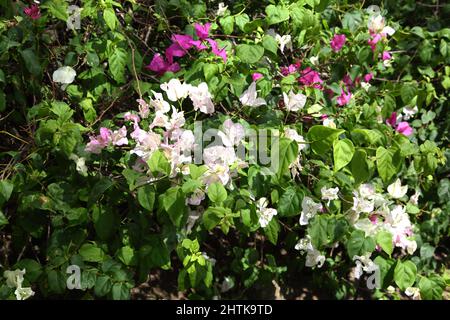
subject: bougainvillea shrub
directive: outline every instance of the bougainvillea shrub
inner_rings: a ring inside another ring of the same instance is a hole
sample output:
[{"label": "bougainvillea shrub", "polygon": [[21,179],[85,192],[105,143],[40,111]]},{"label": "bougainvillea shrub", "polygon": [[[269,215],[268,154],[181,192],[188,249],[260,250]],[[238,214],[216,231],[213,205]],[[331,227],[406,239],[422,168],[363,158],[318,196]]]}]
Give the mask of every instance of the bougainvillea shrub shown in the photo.
[{"label": "bougainvillea shrub", "polygon": [[444,19],[450,8],[447,4],[400,1],[396,7],[386,1],[367,3],[325,0],[274,1],[65,1],[61,0],[33,2],[1,2],[0,45],[1,180],[0,185],[0,299],[86,298],[135,299],[144,282],[160,288],[173,284],[178,297],[197,299],[295,298],[304,287],[318,297],[338,299],[445,299],[448,295],[448,250],[450,194],[448,91],[450,84],[450,31]]}]

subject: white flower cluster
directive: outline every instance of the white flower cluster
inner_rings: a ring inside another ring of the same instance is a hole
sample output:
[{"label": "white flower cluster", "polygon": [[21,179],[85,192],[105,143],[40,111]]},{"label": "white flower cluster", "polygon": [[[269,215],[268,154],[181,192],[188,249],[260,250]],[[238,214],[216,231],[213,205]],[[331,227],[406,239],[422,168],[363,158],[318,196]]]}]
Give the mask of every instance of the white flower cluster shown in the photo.
[{"label": "white flower cluster", "polygon": [[[390,200],[385,195],[375,192],[375,188],[369,184],[362,184],[357,192],[354,192],[352,212],[351,213],[351,219],[354,223],[354,227],[365,232],[366,236],[374,236],[381,231],[386,231],[392,234],[393,246],[406,249],[409,254],[413,254],[417,247],[416,241],[412,239],[413,231],[413,226],[406,211],[406,206],[397,204]],[[402,186],[398,178],[394,183],[388,186],[388,194],[393,199],[400,199],[406,195],[408,188],[407,186]]]},{"label": "white flower cluster", "polygon": [[295,246],[295,249],[298,250],[302,251],[303,253],[306,252],[306,259],[305,266],[309,267],[313,267],[316,266],[319,268],[321,268],[325,261],[325,256],[320,254],[318,250],[313,247],[310,236],[309,235],[304,238],[300,240],[299,241]]},{"label": "white flower cluster", "polygon": [[17,301],[18,300],[25,300],[34,295],[34,291],[29,287],[22,287],[23,282],[26,271],[25,269],[21,270],[17,269],[13,271],[4,271],[3,275],[6,279],[6,285],[10,288],[16,288],[15,293]]}]

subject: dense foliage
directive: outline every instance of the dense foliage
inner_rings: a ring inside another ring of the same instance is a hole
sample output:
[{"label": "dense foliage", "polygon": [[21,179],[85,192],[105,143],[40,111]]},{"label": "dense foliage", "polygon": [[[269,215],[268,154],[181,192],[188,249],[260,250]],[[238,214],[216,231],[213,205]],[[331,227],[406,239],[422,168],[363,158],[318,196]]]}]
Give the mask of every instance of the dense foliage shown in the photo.
[{"label": "dense foliage", "polygon": [[[378,299],[444,299],[449,281],[448,250],[450,204],[450,124],[448,96],[450,85],[450,50],[449,5],[438,1],[376,1],[292,0],[230,1],[182,0],[74,1],[52,0],[36,4],[19,1],[0,1],[0,276],[0,299],[52,298],[89,298],[130,299],[132,289],[149,280],[149,274],[172,274],[178,290],[189,298],[256,298],[276,287],[276,297],[293,297],[303,285],[320,297],[343,299],[358,297]],[[81,271],[80,288],[68,291],[68,266],[78,266]],[[259,153],[271,154],[272,167],[251,157],[257,145]],[[202,133],[215,128],[217,137],[214,144],[202,139]],[[246,139],[248,131],[270,141],[261,147],[256,140]],[[372,273],[378,276],[376,288],[371,287]],[[201,163],[193,161],[200,147]]]}]

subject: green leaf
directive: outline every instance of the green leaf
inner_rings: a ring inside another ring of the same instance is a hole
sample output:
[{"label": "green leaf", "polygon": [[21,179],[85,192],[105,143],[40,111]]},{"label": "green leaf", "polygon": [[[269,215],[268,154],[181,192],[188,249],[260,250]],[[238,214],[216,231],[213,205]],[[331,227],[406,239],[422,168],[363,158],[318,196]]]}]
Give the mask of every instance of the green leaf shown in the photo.
[{"label": "green leaf", "polygon": [[280,229],[280,227],[278,221],[274,216],[271,221],[269,223],[264,229],[264,233],[269,241],[274,245],[276,245],[277,244],[278,236]]},{"label": "green leaf", "polygon": [[125,246],[121,248],[120,248],[118,253],[118,257],[124,264],[128,266],[137,264],[136,263],[137,259],[135,252],[133,248],[129,246]]},{"label": "green leaf", "polygon": [[87,243],[83,244],[79,250],[79,254],[80,254],[84,261],[91,262],[100,262],[104,260],[105,256],[105,254],[103,250],[95,245],[96,244]]},{"label": "green leaf", "polygon": [[61,0],[53,0],[51,1],[47,1],[41,5],[41,8],[47,8],[49,12],[50,12],[52,16],[62,21],[66,22],[69,18],[68,13],[68,5],[67,1]]},{"label": "green leaf", "polygon": [[172,187],[167,190],[164,194],[160,196],[162,198],[162,202],[164,210],[168,213],[171,220],[174,225],[178,227],[180,226],[182,219],[185,213],[186,207],[184,195],[180,187]]},{"label": "green leaf", "polygon": [[390,232],[384,231],[379,231],[376,237],[376,241],[379,246],[390,256],[392,254],[393,250],[393,246],[392,235]]},{"label": "green leaf", "polygon": [[119,282],[114,284],[111,291],[113,300],[129,300],[130,298],[130,291],[132,287],[129,283]]},{"label": "green leaf", "polygon": [[157,176],[158,173],[162,173],[166,175],[170,174],[171,168],[170,164],[167,159],[163,152],[159,150],[158,150],[154,152],[153,152],[152,156],[147,161],[147,163],[153,175]]},{"label": "green leaf", "polygon": [[31,74],[35,76],[39,76],[41,74],[42,70],[41,64],[40,64],[38,56],[36,55],[32,49],[26,49],[21,51],[20,52],[20,53],[25,63],[26,68]]},{"label": "green leaf", "polygon": [[387,288],[392,282],[394,277],[395,261],[389,259],[385,259],[380,255],[374,259],[374,263],[379,267],[380,273],[380,280],[382,288]]},{"label": "green leaf", "polygon": [[266,7],[265,11],[267,16],[266,19],[268,24],[271,25],[280,23],[289,19],[289,9],[281,6],[270,5]]},{"label": "green leaf", "polygon": [[380,176],[384,182],[385,182],[389,181],[391,177],[397,173],[397,170],[394,164],[394,159],[393,161],[394,154],[394,150],[390,149],[386,149],[383,147],[379,147],[376,151],[376,157],[377,169]]},{"label": "green leaf", "polygon": [[284,217],[295,216],[300,214],[301,208],[301,203],[303,199],[304,195],[303,191],[298,188],[292,187],[288,187],[281,197],[279,201],[277,210],[280,216]]},{"label": "green leaf", "polygon": [[219,183],[214,183],[210,185],[209,186],[207,192],[208,197],[212,202],[219,203],[225,201],[227,197],[227,192],[223,186]]},{"label": "green leaf", "polygon": [[348,254],[351,259],[356,255],[361,256],[374,251],[376,244],[373,239],[369,237],[365,237],[365,232],[360,230],[356,230],[352,232],[352,233],[346,245]]},{"label": "green leaf", "polygon": [[367,163],[367,155],[365,151],[363,150],[356,150],[350,164],[350,169],[355,180],[355,183],[358,184],[367,181],[370,177],[370,172],[369,167]]},{"label": "green leaf", "polygon": [[307,135],[308,141],[312,142],[311,143],[311,147],[314,153],[318,154],[323,155],[330,152],[331,146],[333,145],[334,141],[338,139],[339,135],[345,132],[345,130],[335,129],[320,125],[316,125],[311,127]]},{"label": "green leaf", "polygon": [[241,31],[245,31],[245,25],[250,22],[250,19],[248,15],[244,13],[242,14],[238,14],[240,15],[235,16],[235,22],[238,27]]},{"label": "green leaf", "polygon": [[443,278],[433,275],[428,278],[422,276],[419,282],[418,286],[420,290],[421,300],[441,300],[443,292],[447,284],[441,279]]},{"label": "green leaf", "polygon": [[235,18],[234,20],[234,16],[225,16],[227,17],[220,18],[219,21],[220,25],[221,25],[224,32],[224,34],[228,35],[233,33]]},{"label": "green leaf", "polygon": [[6,202],[8,201],[12,193],[14,186],[12,183],[7,180],[1,180],[0,183],[0,207]]},{"label": "green leaf", "polygon": [[65,292],[66,288],[66,279],[64,275],[59,271],[55,270],[50,270],[47,275],[48,284],[49,290],[53,293],[57,294],[61,294]]},{"label": "green leaf", "polygon": [[253,64],[259,61],[262,57],[264,53],[264,47],[257,45],[241,44],[236,47],[236,55],[240,58],[242,62],[246,63]]},{"label": "green leaf", "polygon": [[144,208],[149,211],[153,211],[155,200],[155,191],[153,186],[149,185],[143,185],[145,186],[139,188],[138,191],[137,195],[139,204]]},{"label": "green leaf", "polygon": [[3,228],[1,227],[9,223],[8,220],[2,211],[0,209],[0,230]]},{"label": "green leaf", "polygon": [[100,239],[105,241],[111,238],[116,230],[119,224],[120,220],[116,213],[113,209],[106,207],[94,206],[92,214],[92,219],[94,223],[94,226],[96,233]]},{"label": "green leaf", "polygon": [[262,40],[263,47],[268,51],[276,55],[278,51],[278,45],[274,37],[273,37],[269,35],[265,35]]},{"label": "green leaf", "polygon": [[355,150],[354,146],[351,140],[347,139],[342,139],[344,140],[338,140],[333,143],[333,148],[334,163],[335,165],[333,170],[338,171],[347,165],[351,161],[354,154]]},{"label": "green leaf", "polygon": [[414,283],[416,279],[417,269],[416,265],[413,262],[409,261],[401,262],[403,261],[398,260],[394,272],[394,280],[395,282],[402,291],[404,291],[409,287],[413,286]]},{"label": "green leaf", "polygon": [[98,277],[95,284],[94,291],[95,295],[99,297],[102,297],[106,295],[110,292],[112,287],[112,283],[110,277],[105,275],[103,275]]},{"label": "green leaf", "polygon": [[279,138],[279,149],[274,151],[279,153],[275,155],[275,159],[279,159],[278,168],[278,172],[277,176],[280,177],[286,173],[289,169],[289,167],[296,159],[298,155],[298,143],[287,138]]},{"label": "green leaf", "polygon": [[106,23],[110,30],[114,31],[118,23],[118,21],[114,11],[112,8],[105,8],[103,12],[103,16]]},{"label": "green leaf", "polygon": [[219,224],[223,217],[227,216],[226,215],[231,213],[231,210],[227,208],[215,207],[209,207],[204,213],[202,219],[203,223],[205,227],[208,231],[211,230]]},{"label": "green leaf", "polygon": [[15,265],[15,269],[25,269],[26,271],[25,278],[29,280],[31,282],[35,282],[43,272],[42,266],[36,261],[31,259],[22,259]]},{"label": "green leaf", "polygon": [[127,52],[125,49],[121,48],[115,48],[112,53],[108,58],[109,70],[114,80],[118,83],[125,83],[126,79],[125,78],[125,74],[127,59]]},{"label": "green leaf", "polygon": [[330,219],[329,221],[328,216],[322,215],[316,215],[310,223],[308,227],[308,233],[311,237],[311,242],[315,248],[319,248],[329,243],[333,238],[329,233]]},{"label": "green leaf", "polygon": [[91,190],[87,206],[90,207],[110,188],[114,185],[113,181],[106,177],[102,177],[93,187]]},{"label": "green leaf", "polygon": [[400,91],[402,100],[404,104],[409,104],[413,98],[417,95],[417,88],[416,90],[417,84],[413,85],[414,84],[406,84],[404,85],[403,85]]}]

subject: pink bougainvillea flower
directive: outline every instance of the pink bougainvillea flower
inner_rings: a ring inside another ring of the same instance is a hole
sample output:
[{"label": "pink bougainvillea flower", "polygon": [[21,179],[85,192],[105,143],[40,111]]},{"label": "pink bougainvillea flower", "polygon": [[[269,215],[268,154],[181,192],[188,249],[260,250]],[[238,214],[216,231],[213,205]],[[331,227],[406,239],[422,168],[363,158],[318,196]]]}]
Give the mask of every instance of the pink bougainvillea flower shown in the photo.
[{"label": "pink bougainvillea flower", "polygon": [[337,102],[339,106],[343,106],[349,103],[352,96],[352,94],[350,92],[346,93],[342,88],[341,90],[341,94],[338,98],[337,96]]},{"label": "pink bougainvillea flower", "polygon": [[112,140],[112,134],[113,134],[111,130],[103,127],[100,128],[100,133],[99,135],[95,137],[91,136],[90,138],[90,142],[86,145],[85,151],[90,153],[99,154],[103,148],[105,148]]},{"label": "pink bougainvillea flower", "polygon": [[32,19],[35,20],[35,19],[39,19],[41,16],[40,10],[38,5],[36,4],[34,4],[29,7],[24,8],[24,13]]},{"label": "pink bougainvillea flower", "polygon": [[406,136],[410,136],[413,132],[413,130],[410,126],[408,122],[401,122],[397,125],[396,130],[396,131]]},{"label": "pink bougainvillea flower", "polygon": [[353,87],[354,84],[350,76],[351,75],[346,74],[343,78],[343,81],[345,85],[346,85],[348,89],[349,88]]},{"label": "pink bougainvillea flower", "polygon": [[308,67],[301,71],[301,77],[299,78],[299,82],[304,85],[309,86],[311,86],[318,89],[322,89],[322,85],[323,81],[320,77],[318,73],[310,68],[311,67]]},{"label": "pink bougainvillea flower", "polygon": [[188,50],[194,45],[192,44],[193,38],[189,35],[177,34],[173,34],[171,38],[172,42],[177,44],[181,47],[186,50]]},{"label": "pink bougainvillea flower", "polygon": [[368,83],[369,82],[373,79],[373,73],[371,72],[365,75],[364,76],[364,81]]},{"label": "pink bougainvillea flower", "polygon": [[379,34],[374,34],[368,41],[368,43],[373,51],[375,51],[376,47],[376,45],[381,39],[382,41],[382,36]]},{"label": "pink bougainvillea flower", "polygon": [[194,40],[190,42],[192,43],[192,45],[198,50],[204,50],[208,48],[203,42],[204,41],[198,40]]},{"label": "pink bougainvillea flower", "polygon": [[209,34],[209,30],[211,26],[211,23],[207,23],[204,25],[198,24],[200,23],[195,23],[194,26],[196,34],[200,40],[206,40],[207,37],[208,39]]},{"label": "pink bougainvillea flower", "polygon": [[280,72],[281,72],[283,76],[288,76],[290,74],[295,73],[298,69],[298,67],[294,64],[292,64],[288,66],[284,66],[280,68]]},{"label": "pink bougainvillea flower", "polygon": [[346,37],[345,35],[335,34],[330,43],[332,50],[336,52],[340,51],[341,49],[344,45],[346,41]]},{"label": "pink bougainvillea flower", "polygon": [[227,57],[225,47],[221,49],[220,50],[216,41],[209,38],[207,39],[206,39],[211,46],[212,50],[212,51],[215,55],[221,57],[226,63]]},{"label": "pink bougainvillea flower", "polygon": [[383,61],[388,60],[390,60],[392,57],[390,53],[391,52],[386,51],[383,51],[382,55],[382,59]]},{"label": "pink bougainvillea flower", "polygon": [[252,80],[255,81],[259,80],[259,79],[263,78],[263,75],[260,73],[256,73],[258,72],[252,74]]},{"label": "pink bougainvillea flower", "polygon": [[161,75],[168,71],[172,72],[176,72],[180,70],[180,67],[178,63],[169,63],[159,54],[155,54],[150,64],[145,67],[146,68],[157,73],[159,75]]},{"label": "pink bougainvillea flower", "polygon": [[394,128],[396,127],[397,121],[397,114],[396,112],[392,112],[391,116],[386,120],[386,123]]}]

